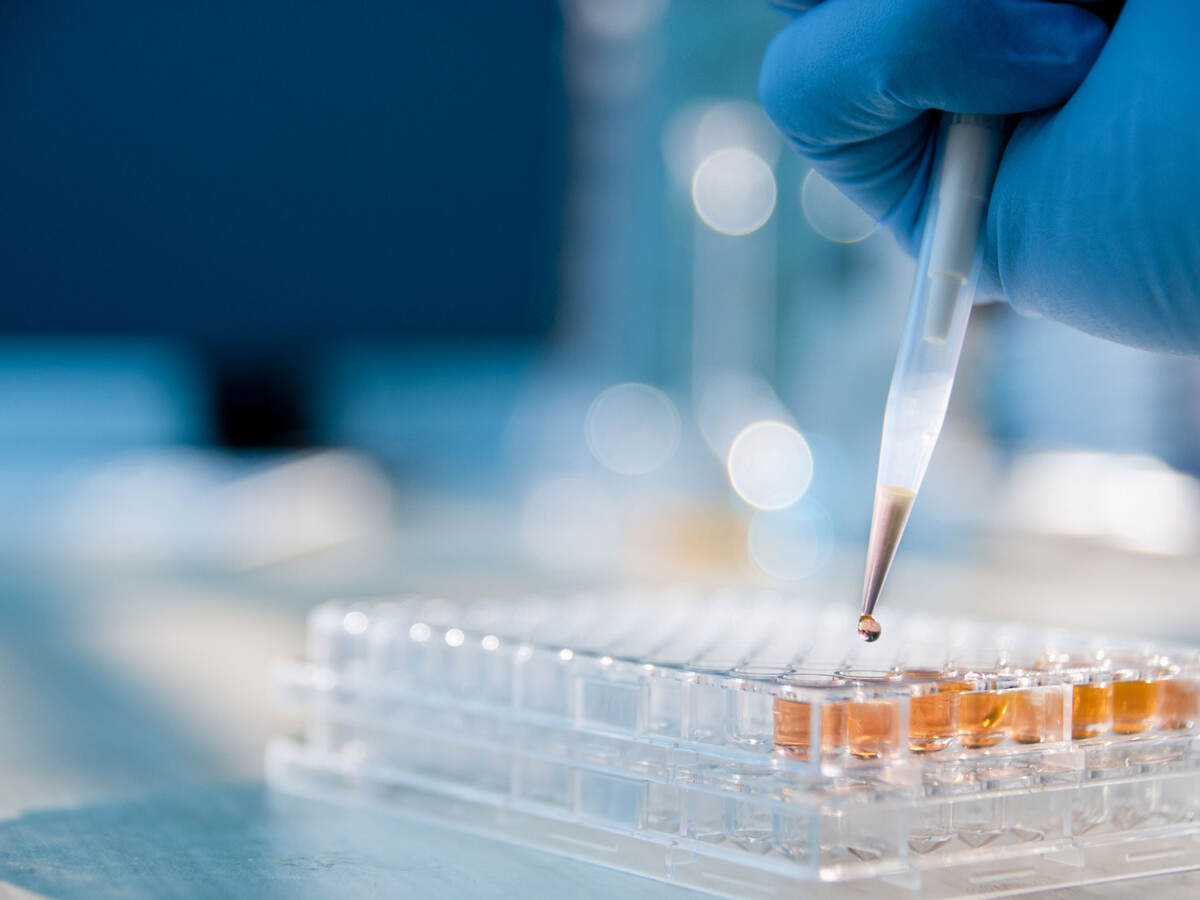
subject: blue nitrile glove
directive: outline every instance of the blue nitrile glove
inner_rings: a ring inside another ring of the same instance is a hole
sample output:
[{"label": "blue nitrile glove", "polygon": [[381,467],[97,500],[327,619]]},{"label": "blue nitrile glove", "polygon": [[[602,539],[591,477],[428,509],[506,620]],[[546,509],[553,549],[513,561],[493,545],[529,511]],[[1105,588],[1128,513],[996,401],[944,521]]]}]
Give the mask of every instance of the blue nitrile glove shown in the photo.
[{"label": "blue nitrile glove", "polygon": [[1040,314],[1097,335],[1148,349],[1200,355],[1200,1],[1128,0],[1111,30],[1088,8],[1046,0],[827,0],[795,18],[771,43],[764,60],[758,89],[766,110],[797,149],[912,251],[931,166],[932,110],[1019,115],[999,168],[989,207],[986,261],[978,296],[1006,297],[1018,311]]}]

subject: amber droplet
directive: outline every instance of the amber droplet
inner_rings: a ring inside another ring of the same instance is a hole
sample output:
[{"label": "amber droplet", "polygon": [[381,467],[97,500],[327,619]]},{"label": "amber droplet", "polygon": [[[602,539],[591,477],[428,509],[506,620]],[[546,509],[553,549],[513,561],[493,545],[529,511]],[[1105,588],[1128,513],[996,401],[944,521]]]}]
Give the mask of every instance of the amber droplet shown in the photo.
[{"label": "amber droplet", "polygon": [[859,634],[862,639],[867,642],[875,642],[881,635],[882,630],[880,624],[876,621],[874,617],[868,614],[860,617],[857,628]]}]

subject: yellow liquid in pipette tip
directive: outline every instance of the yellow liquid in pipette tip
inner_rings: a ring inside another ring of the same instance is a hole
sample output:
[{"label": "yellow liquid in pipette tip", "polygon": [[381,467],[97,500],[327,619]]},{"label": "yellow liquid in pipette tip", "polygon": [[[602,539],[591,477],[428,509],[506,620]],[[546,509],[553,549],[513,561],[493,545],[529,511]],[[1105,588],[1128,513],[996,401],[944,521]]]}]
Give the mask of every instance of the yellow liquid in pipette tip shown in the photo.
[{"label": "yellow liquid in pipette tip", "polygon": [[[869,567],[866,577],[869,585],[873,579],[879,579],[878,588],[889,565],[906,523],[915,498],[915,491],[891,485],[881,485],[877,490],[869,538]],[[872,615],[864,614],[859,618],[857,631],[865,642],[874,642],[880,637],[882,628]],[[870,560],[876,560],[872,567]]]}]

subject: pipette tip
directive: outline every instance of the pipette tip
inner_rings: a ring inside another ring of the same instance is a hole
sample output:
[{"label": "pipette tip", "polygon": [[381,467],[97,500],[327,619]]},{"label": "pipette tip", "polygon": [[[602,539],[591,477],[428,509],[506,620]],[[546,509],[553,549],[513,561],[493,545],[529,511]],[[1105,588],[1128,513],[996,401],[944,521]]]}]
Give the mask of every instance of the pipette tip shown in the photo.
[{"label": "pipette tip", "polygon": [[873,616],[869,614],[864,614],[859,618],[857,629],[860,636],[864,641],[869,643],[877,640],[881,635],[882,630],[881,626]]},{"label": "pipette tip", "polygon": [[[873,641],[879,637],[880,630],[872,615],[879,595],[893,560],[912,507],[915,496],[913,491],[889,485],[882,485],[877,489],[868,544],[866,567],[864,578],[859,634],[866,640]],[[871,623],[874,625],[874,635],[868,638]]]}]

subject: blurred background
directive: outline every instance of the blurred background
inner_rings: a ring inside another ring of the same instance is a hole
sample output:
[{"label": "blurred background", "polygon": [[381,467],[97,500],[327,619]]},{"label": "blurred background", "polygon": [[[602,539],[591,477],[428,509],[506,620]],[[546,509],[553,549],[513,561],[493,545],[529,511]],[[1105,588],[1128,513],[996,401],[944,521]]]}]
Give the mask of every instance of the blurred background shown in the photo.
[{"label": "blurred background", "polygon": [[[298,651],[304,610],[331,595],[413,591],[498,592],[646,582],[795,591],[843,603],[854,622],[885,399],[913,267],[893,241],[785,147],[754,101],[759,57],[784,18],[761,3],[694,0],[532,0],[449,9],[439,4],[286,2],[171,4],[48,0],[0,9],[0,112],[11,138],[0,146],[0,558],[6,559],[2,663],[7,709],[29,724],[0,754],[23,759],[12,803],[125,778],[135,733],[146,758],[210,759],[221,771],[256,772],[266,731],[265,690],[269,658]],[[1132,351],[991,305],[975,315],[949,420],[880,610],[900,604],[1181,637],[1200,637],[1200,400],[1198,363]],[[94,776],[107,746],[122,761]]]}]

